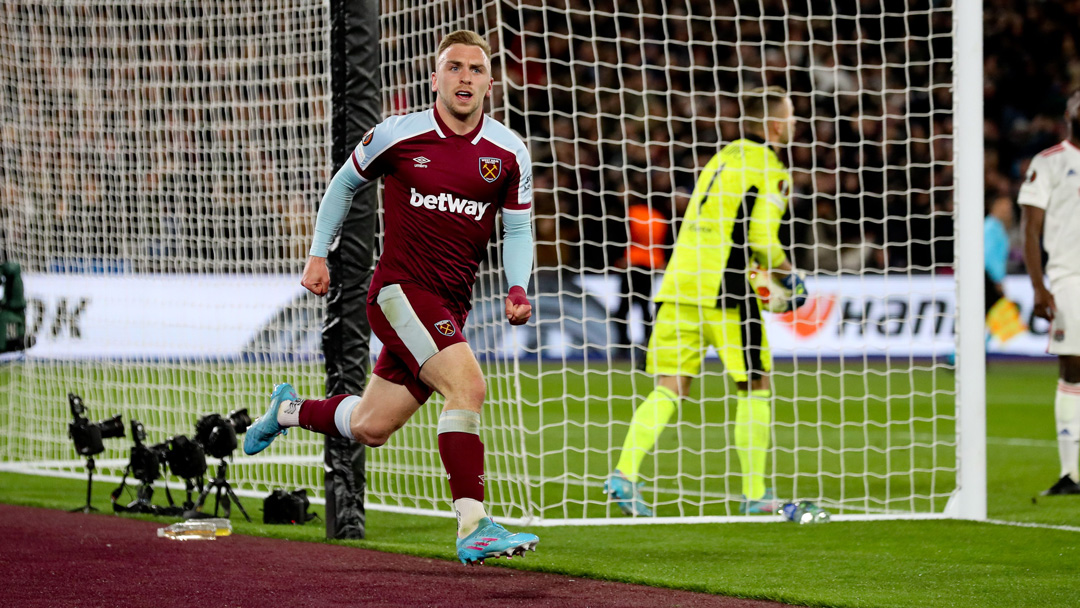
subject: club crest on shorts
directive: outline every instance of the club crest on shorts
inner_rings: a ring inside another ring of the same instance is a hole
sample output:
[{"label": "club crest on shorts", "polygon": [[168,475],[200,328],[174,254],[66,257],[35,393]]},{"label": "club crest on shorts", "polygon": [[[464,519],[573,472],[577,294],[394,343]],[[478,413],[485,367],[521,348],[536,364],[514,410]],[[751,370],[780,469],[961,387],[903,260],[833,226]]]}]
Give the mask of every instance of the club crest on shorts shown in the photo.
[{"label": "club crest on shorts", "polygon": [[501,174],[501,159],[494,157],[481,157],[479,160],[479,169],[481,177],[488,183],[493,183]]},{"label": "club crest on shorts", "polygon": [[1065,339],[1065,333],[1064,329],[1059,328],[1054,331],[1053,338],[1054,342],[1063,342]]},{"label": "club crest on shorts", "polygon": [[456,329],[453,324],[450,320],[441,320],[443,321],[435,322],[434,326],[442,335],[447,336],[452,336],[456,334]]}]

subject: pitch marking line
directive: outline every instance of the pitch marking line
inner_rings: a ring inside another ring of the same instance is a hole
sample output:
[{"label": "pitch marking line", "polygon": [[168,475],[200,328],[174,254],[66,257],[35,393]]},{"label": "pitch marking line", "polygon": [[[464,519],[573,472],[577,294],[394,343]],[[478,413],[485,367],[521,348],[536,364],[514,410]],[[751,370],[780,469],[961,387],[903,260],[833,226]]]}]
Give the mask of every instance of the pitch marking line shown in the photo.
[{"label": "pitch marking line", "polygon": [[1011,521],[987,519],[984,523],[1017,527],[1036,528],[1048,529],[1061,531],[1080,532],[1080,526],[1060,525],[1045,524],[1028,522],[1015,522]]}]

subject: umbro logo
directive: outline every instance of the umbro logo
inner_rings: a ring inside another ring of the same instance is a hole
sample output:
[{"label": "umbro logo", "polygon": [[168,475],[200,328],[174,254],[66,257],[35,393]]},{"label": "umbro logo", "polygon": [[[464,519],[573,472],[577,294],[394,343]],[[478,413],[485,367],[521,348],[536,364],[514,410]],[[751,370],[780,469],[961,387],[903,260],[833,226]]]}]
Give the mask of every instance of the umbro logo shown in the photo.
[{"label": "umbro logo", "polygon": [[432,161],[424,156],[420,156],[413,159],[415,163],[414,167],[421,168],[427,168],[427,165]]},{"label": "umbro logo", "polygon": [[1072,177],[1076,175],[1077,173],[1075,169],[1070,168],[1067,174],[1067,177]]}]

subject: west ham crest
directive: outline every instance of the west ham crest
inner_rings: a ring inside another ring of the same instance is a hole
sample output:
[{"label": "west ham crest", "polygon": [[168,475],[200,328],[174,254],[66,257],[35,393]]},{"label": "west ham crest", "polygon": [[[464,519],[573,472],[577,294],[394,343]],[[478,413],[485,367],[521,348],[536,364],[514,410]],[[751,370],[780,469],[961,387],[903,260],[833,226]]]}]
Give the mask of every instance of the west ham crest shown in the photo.
[{"label": "west ham crest", "polygon": [[501,174],[501,159],[493,157],[481,157],[479,160],[479,170],[482,178],[489,183],[495,182]]},{"label": "west ham crest", "polygon": [[453,324],[450,320],[442,320],[434,324],[435,328],[444,336],[452,336],[456,333],[456,329]]}]

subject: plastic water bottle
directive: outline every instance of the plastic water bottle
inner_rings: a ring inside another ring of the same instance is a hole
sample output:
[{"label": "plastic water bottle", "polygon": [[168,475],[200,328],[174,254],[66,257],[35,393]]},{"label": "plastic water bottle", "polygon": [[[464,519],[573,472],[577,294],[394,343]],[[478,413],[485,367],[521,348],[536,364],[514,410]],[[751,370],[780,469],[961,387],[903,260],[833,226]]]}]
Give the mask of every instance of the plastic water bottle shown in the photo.
[{"label": "plastic water bottle", "polygon": [[812,503],[804,501],[800,501],[796,503],[788,503],[782,506],[782,512],[785,519],[800,524],[812,524],[827,523],[831,520],[828,512]]},{"label": "plastic water bottle", "polygon": [[204,518],[206,519],[190,520],[187,521],[196,521],[209,522],[214,524],[216,528],[215,532],[215,536],[218,537],[231,535],[232,529],[231,520],[224,518]]},{"label": "plastic water bottle", "polygon": [[163,528],[158,529],[157,533],[159,537],[168,538],[175,540],[213,540],[219,536],[226,536],[231,534],[231,523],[228,519],[212,518],[210,519],[194,519],[175,523]]}]

